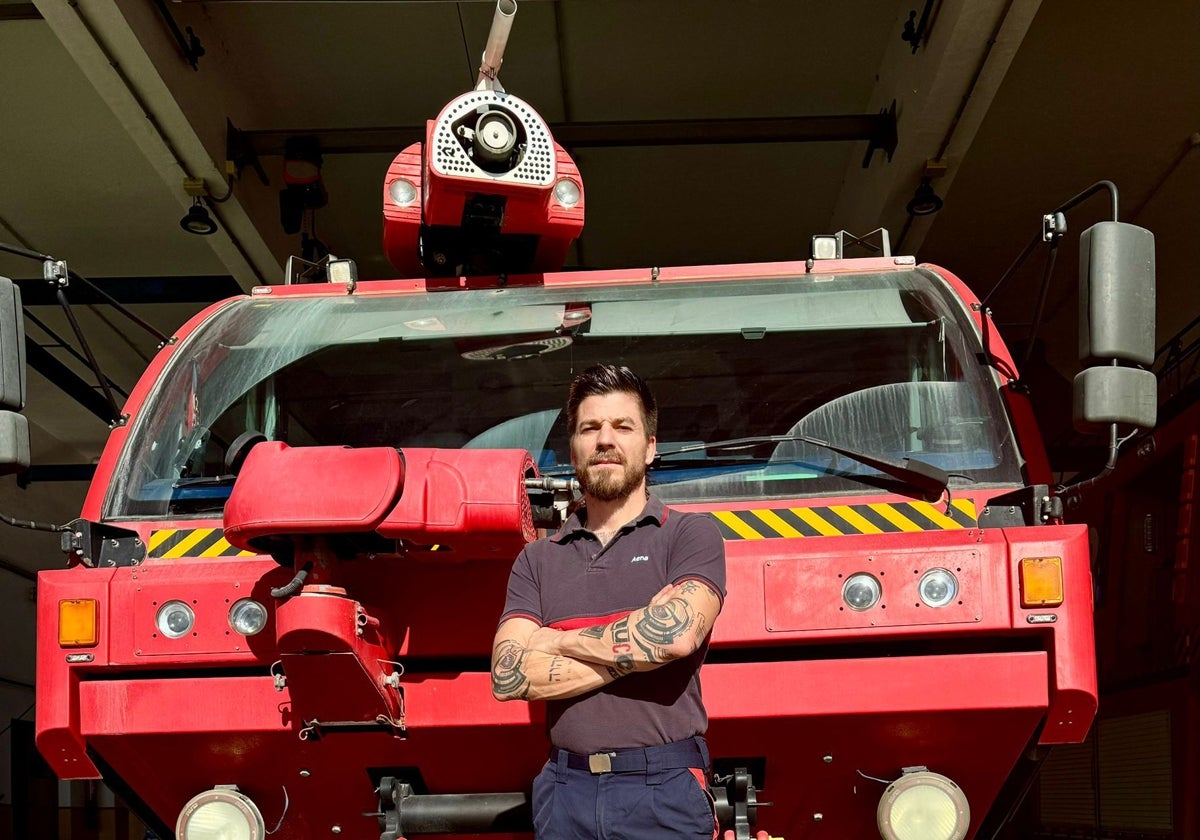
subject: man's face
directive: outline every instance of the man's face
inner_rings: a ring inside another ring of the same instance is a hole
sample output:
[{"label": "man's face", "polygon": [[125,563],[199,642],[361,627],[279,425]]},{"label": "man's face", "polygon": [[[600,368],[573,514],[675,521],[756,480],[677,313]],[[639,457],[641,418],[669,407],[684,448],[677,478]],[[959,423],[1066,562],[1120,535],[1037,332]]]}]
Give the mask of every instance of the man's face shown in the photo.
[{"label": "man's face", "polygon": [[655,458],[655,439],[647,435],[640,401],[635,395],[624,392],[587,397],[579,405],[575,430],[571,439],[572,463],[585,494],[601,501],[619,501],[644,488],[646,468]]}]

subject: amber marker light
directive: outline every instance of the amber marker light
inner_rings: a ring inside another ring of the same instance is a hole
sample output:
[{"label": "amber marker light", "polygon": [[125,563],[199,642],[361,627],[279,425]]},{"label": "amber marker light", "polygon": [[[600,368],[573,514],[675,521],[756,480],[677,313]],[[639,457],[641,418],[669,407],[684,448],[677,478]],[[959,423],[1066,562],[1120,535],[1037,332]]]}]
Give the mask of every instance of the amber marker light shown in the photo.
[{"label": "amber marker light", "polygon": [[1064,599],[1063,588],[1062,561],[1060,557],[1022,558],[1019,565],[1020,579],[1021,603],[1023,608],[1044,607],[1056,607],[1061,605]]},{"label": "amber marker light", "polygon": [[61,647],[92,647],[98,643],[97,626],[98,603],[96,599],[59,600],[59,622],[58,639]]}]

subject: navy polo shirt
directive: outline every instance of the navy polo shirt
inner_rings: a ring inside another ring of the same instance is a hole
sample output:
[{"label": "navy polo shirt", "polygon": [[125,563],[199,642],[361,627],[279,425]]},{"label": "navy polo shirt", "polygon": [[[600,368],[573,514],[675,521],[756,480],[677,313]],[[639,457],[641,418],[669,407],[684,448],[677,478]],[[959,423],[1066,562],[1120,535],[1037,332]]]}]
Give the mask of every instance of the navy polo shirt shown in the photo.
[{"label": "navy polo shirt", "polygon": [[[543,626],[569,630],[609,623],[649,604],[652,597],[665,586],[693,579],[705,583],[723,599],[725,592],[724,543],[714,522],[705,515],[670,511],[652,494],[640,515],[622,527],[605,547],[585,528],[586,508],[571,516],[558,533],[525,546],[511,571],[503,620],[525,616]],[[706,732],[708,719],[701,700],[699,670],[708,646],[708,638],[694,654],[650,671],[629,674],[597,690],[573,698],[547,701],[548,735],[556,747],[579,753],[650,746],[682,740]]]}]

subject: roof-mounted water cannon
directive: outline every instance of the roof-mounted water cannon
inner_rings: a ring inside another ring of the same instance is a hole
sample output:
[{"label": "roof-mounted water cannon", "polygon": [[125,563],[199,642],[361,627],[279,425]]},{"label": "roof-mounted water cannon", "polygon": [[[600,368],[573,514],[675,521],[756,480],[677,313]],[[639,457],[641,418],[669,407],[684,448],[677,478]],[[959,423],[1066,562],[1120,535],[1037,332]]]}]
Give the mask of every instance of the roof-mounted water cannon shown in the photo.
[{"label": "roof-mounted water cannon", "polygon": [[427,126],[425,142],[408,146],[390,165],[383,189],[384,249],[392,265],[404,275],[449,276],[490,274],[535,273],[556,270],[564,265],[570,244],[581,233],[584,217],[583,185],[576,164],[555,140],[542,117],[528,104],[504,90],[497,78],[517,5],[513,0],[498,0],[476,88],[451,100]]}]

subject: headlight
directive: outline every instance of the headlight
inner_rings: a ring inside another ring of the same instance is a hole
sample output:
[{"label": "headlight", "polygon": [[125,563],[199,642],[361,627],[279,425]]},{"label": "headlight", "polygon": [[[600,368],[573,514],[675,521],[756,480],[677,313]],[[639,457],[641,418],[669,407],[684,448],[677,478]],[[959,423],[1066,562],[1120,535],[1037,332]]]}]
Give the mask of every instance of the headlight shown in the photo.
[{"label": "headlight", "polygon": [[233,604],[229,613],[229,624],[234,631],[244,636],[251,636],[257,634],[266,626],[268,615],[266,607],[258,601],[251,599],[241,599]]},{"label": "headlight", "polygon": [[565,178],[556,182],[554,189],[554,196],[556,201],[565,208],[571,208],[577,205],[581,197],[580,187],[573,180]]},{"label": "headlight", "polygon": [[866,573],[858,573],[851,576],[844,584],[842,594],[845,602],[852,610],[861,611],[869,609],[877,604],[880,599],[882,592],[880,582],[873,576]]},{"label": "headlight", "polygon": [[958,581],[952,573],[945,569],[938,568],[927,571],[921,578],[918,587],[920,599],[928,607],[939,607],[946,606],[954,600],[958,593]]},{"label": "headlight", "polygon": [[905,773],[901,778],[889,786],[880,801],[877,812],[877,825],[884,840],[963,840],[970,822],[970,809],[965,795],[955,783],[945,776],[922,769]]},{"label": "headlight", "polygon": [[169,601],[160,607],[156,616],[156,624],[160,633],[169,638],[181,638],[191,631],[195,622],[195,617],[191,608],[181,601]]},{"label": "headlight", "polygon": [[403,178],[399,178],[389,184],[388,191],[390,200],[396,205],[402,207],[406,207],[412,205],[415,201],[417,197],[417,190],[415,185],[409,180]]},{"label": "headlight", "polygon": [[199,794],[191,799],[180,813],[176,826],[177,840],[263,840],[265,833],[264,821],[259,810],[253,801],[232,787],[220,787]]}]

